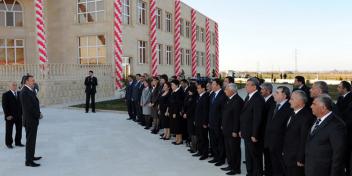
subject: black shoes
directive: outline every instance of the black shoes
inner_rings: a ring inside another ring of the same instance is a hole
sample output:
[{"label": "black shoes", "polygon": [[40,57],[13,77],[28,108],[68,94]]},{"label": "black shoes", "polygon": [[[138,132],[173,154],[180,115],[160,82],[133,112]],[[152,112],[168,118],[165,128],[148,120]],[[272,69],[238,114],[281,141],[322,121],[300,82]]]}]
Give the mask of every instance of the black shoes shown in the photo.
[{"label": "black shoes", "polygon": [[232,168],[230,167],[224,167],[226,168],[221,168],[221,170],[226,171],[232,171]]},{"label": "black shoes", "polygon": [[183,144],[183,142],[177,143],[178,142],[173,142],[171,143],[175,145],[179,145]]},{"label": "black shoes", "polygon": [[7,145],[7,148],[12,149],[13,149],[13,146],[11,145]]},{"label": "black shoes", "polygon": [[33,160],[36,161],[42,159],[42,157],[34,157]]},{"label": "black shoes", "polygon": [[197,153],[191,156],[197,157],[200,157],[202,155],[199,153]]},{"label": "black shoes", "polygon": [[41,165],[36,163],[35,164],[32,160],[32,162],[27,162],[26,161],[25,166],[30,167],[38,167]]},{"label": "black shoes", "polygon": [[233,175],[240,174],[234,171],[231,171],[225,174],[229,175]]},{"label": "black shoes", "polygon": [[211,163],[217,163],[218,161],[214,159],[207,162]]},{"label": "black shoes", "polygon": [[221,161],[219,162],[218,162],[214,165],[217,166],[221,166],[225,164],[226,163]]},{"label": "black shoes", "polygon": [[209,157],[207,156],[202,156],[198,159],[201,160],[205,160]]},{"label": "black shoes", "polygon": [[26,146],[24,145],[20,143],[21,144],[17,144],[14,146],[22,147]]}]

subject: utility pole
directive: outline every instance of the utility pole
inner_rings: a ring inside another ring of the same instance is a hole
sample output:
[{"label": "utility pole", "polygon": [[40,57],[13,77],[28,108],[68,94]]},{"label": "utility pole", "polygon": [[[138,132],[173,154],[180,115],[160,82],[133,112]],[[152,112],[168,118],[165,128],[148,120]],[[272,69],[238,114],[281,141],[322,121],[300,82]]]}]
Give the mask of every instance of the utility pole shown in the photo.
[{"label": "utility pole", "polygon": [[297,47],[294,51],[294,56],[295,68],[295,72],[297,75],[298,71],[298,51]]}]

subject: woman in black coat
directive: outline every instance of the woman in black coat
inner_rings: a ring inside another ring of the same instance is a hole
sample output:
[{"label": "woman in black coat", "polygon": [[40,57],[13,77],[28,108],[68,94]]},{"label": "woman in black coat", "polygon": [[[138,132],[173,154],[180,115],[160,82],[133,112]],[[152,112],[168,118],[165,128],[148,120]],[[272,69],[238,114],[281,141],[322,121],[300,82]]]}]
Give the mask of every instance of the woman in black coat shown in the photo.
[{"label": "woman in black coat", "polygon": [[159,109],[158,113],[160,117],[161,124],[164,129],[164,133],[162,137],[159,139],[169,140],[170,138],[170,119],[168,111],[170,95],[171,93],[171,84],[167,82],[166,81],[163,85],[163,91],[161,95],[159,96],[158,101],[158,105]]},{"label": "woman in black coat", "polygon": [[[197,91],[195,86],[194,85],[190,85],[189,90],[188,88],[187,94],[185,98],[183,109],[183,120],[184,118],[187,122],[186,121],[186,126],[188,134],[188,138],[187,140],[188,144],[191,140],[192,142],[192,146],[195,146],[193,145],[195,142],[195,135],[194,118],[196,105],[197,95]],[[191,150],[189,150],[193,153],[196,149],[191,147]]]},{"label": "woman in black coat", "polygon": [[171,118],[171,125],[172,133],[176,134],[176,139],[173,143],[173,144],[178,145],[183,144],[182,135],[183,132],[182,127],[182,120],[181,113],[180,113],[182,110],[184,98],[184,94],[181,88],[180,87],[180,82],[177,80],[173,80],[171,83],[172,92],[170,98],[170,105],[168,110]]}]

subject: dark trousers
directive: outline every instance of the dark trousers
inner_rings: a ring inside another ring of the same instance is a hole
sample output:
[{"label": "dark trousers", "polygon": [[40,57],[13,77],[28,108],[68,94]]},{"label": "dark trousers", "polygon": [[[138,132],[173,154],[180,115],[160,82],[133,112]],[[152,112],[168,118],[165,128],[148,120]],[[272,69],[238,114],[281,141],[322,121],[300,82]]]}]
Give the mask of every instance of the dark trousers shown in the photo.
[{"label": "dark trousers", "polygon": [[91,99],[91,104],[92,112],[95,112],[95,93],[86,93],[86,104],[85,108],[87,113],[89,111],[89,107],[90,101]]},{"label": "dark trousers", "polygon": [[6,128],[5,135],[5,144],[8,145],[12,145],[13,141],[13,136],[12,138],[13,130],[13,126],[15,125],[16,130],[15,141],[15,145],[21,144],[22,132],[22,119],[15,119],[11,120],[6,120],[5,124]]},{"label": "dark trousers", "polygon": [[245,148],[245,155],[247,172],[247,176],[261,176],[262,174],[262,159],[261,155],[262,153],[261,146],[263,146],[259,143],[253,143],[250,138],[244,138]]},{"label": "dark trousers", "polygon": [[264,149],[263,153],[264,159],[264,174],[267,176],[272,176],[272,167],[271,162],[269,149],[265,148]]},{"label": "dark trousers", "polygon": [[304,176],[304,167],[292,166],[286,166],[285,172],[285,176]]},{"label": "dark trousers", "polygon": [[237,173],[240,173],[241,171],[241,151],[240,147],[241,141],[240,137],[234,138],[231,136],[225,136],[224,138],[226,153],[226,157],[229,165],[232,169],[234,171]]},{"label": "dark trousers", "polygon": [[349,156],[347,156],[346,169],[346,176],[351,176],[352,172],[352,153],[350,150],[347,155]]},{"label": "dark trousers", "polygon": [[271,162],[272,168],[272,175],[275,176],[284,176],[284,164],[282,155],[282,151],[273,149],[274,150],[269,149]]},{"label": "dark trousers", "polygon": [[126,100],[127,109],[128,109],[129,118],[133,119],[134,115],[133,112],[133,104],[131,100]]},{"label": "dark trousers", "polygon": [[30,162],[33,161],[34,156],[35,152],[36,142],[38,126],[36,125],[26,125],[25,129],[26,133],[26,162]]},{"label": "dark trousers", "polygon": [[140,101],[132,101],[134,102],[135,118],[133,119],[137,119],[141,122],[145,121],[144,120],[142,113],[142,107],[140,105]]},{"label": "dark trousers", "polygon": [[214,159],[218,161],[219,162],[225,162],[225,158],[226,158],[224,142],[224,137],[221,130],[219,129],[210,128],[209,131],[210,143],[214,157]]},{"label": "dark trousers", "polygon": [[208,132],[208,128],[203,128],[201,125],[197,125],[196,128],[196,135],[198,139],[198,151],[202,156],[206,156],[207,157],[208,155],[209,145]]}]

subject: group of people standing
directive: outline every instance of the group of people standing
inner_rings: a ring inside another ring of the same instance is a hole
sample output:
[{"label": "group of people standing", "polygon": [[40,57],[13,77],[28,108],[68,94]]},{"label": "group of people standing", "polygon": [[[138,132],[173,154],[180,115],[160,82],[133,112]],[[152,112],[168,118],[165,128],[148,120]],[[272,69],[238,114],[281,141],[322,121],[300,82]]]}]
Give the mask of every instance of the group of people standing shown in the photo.
[{"label": "group of people standing", "polygon": [[[31,167],[37,167],[41,165],[33,162],[39,160],[43,157],[35,157],[35,153],[37,133],[39,122],[39,120],[43,118],[43,116],[40,110],[39,101],[37,97],[37,94],[39,90],[38,84],[35,83],[35,79],[32,75],[26,74],[22,79],[20,88],[18,90],[16,82],[11,82],[9,86],[9,90],[2,95],[2,106],[4,113],[6,130],[5,133],[5,143],[8,148],[11,149],[13,148],[13,140],[12,135],[14,126],[16,127],[15,144],[16,147],[26,147],[25,158],[26,158],[25,165]],[[26,136],[26,145],[21,144],[22,134],[22,130],[23,126],[25,128]]]},{"label": "group of people standing", "polygon": [[160,129],[164,129],[160,139],[165,140],[174,139],[173,144],[180,145],[185,142],[193,156],[203,160],[211,158],[208,162],[218,166],[222,166],[227,163],[226,167],[220,168],[230,175],[241,174],[241,142],[244,141],[245,151],[245,162],[248,176],[346,176],[351,176],[351,156],[352,150],[351,137],[352,103],[351,84],[346,81],[342,81],[337,88],[340,95],[335,105],[329,94],[327,82],[317,81],[310,88],[306,86],[304,77],[296,75],[293,92],[287,86],[279,86],[274,90],[272,84],[263,82],[257,78],[248,79],[245,86],[247,95],[243,100],[238,93],[238,89],[233,77],[226,77],[223,81],[216,79],[206,81],[178,79],[174,76],[170,81],[167,75],[149,78],[144,75],[129,75],[126,90],[126,103],[128,108],[129,120],[133,120],[150,129],[152,134],[158,134]]}]

